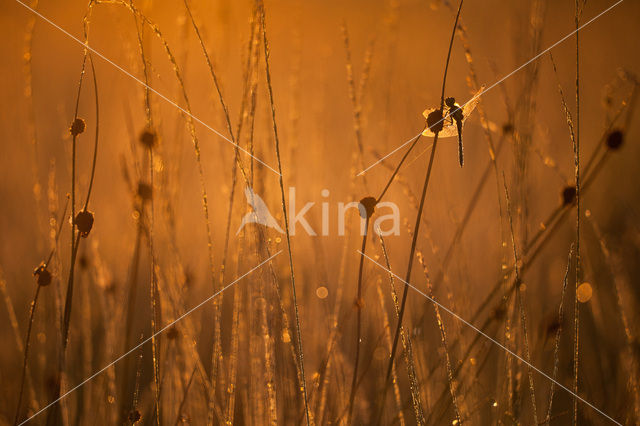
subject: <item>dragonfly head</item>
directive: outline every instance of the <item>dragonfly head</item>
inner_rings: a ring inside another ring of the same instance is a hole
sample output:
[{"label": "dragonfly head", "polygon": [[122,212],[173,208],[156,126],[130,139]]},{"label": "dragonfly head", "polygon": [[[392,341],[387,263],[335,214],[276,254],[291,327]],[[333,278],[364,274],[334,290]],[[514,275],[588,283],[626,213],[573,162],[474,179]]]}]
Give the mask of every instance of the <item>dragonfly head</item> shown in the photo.
[{"label": "dragonfly head", "polygon": [[449,97],[445,99],[445,103],[449,108],[453,108],[454,107],[456,102],[454,97]]}]

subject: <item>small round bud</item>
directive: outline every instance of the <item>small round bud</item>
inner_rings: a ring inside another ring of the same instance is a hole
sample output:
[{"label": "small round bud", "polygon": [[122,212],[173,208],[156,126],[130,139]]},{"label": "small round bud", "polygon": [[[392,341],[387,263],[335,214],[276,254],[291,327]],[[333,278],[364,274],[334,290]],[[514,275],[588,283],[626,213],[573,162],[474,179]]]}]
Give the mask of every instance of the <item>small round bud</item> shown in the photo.
[{"label": "small round bud", "polygon": [[73,122],[69,130],[72,135],[73,136],[77,136],[85,131],[86,125],[83,119],[79,118],[76,118]]},{"label": "small round bud", "polygon": [[33,275],[37,277],[37,284],[43,287],[47,286],[51,283],[52,279],[52,275],[47,269],[45,264],[41,264],[34,270]]},{"label": "small round bud", "polygon": [[177,330],[175,326],[171,327],[167,331],[167,338],[170,340],[175,340],[179,338],[180,334],[178,330]]},{"label": "small round bud", "polygon": [[155,132],[151,129],[147,127],[140,135],[139,139],[141,144],[145,146],[146,148],[150,149],[154,148],[157,143],[157,136]]},{"label": "small round bud", "polygon": [[551,319],[546,325],[546,331],[548,335],[554,334],[560,329],[562,325],[560,321],[560,318],[556,316]]},{"label": "small round bud", "polygon": [[83,254],[79,256],[78,260],[78,264],[81,269],[86,269],[89,265],[89,261],[86,255],[84,254]]},{"label": "small round bud", "polygon": [[152,200],[152,196],[153,190],[150,184],[144,182],[140,182],[138,183],[137,194],[141,200],[146,201]]},{"label": "small round bud", "polygon": [[360,212],[360,216],[365,219],[369,218],[373,215],[377,201],[374,197],[366,197],[361,199],[358,207]]},{"label": "small round bud", "polygon": [[566,186],[563,190],[561,194],[563,206],[566,206],[574,203],[576,196],[576,190],[575,186]]},{"label": "small round bud", "polygon": [[612,150],[616,150],[620,148],[624,141],[624,136],[623,132],[619,129],[615,129],[610,132],[607,137],[606,142],[607,147]]},{"label": "small round bud", "polygon": [[493,318],[497,320],[501,320],[506,317],[507,311],[504,305],[502,304],[501,304],[494,309],[493,310],[491,314],[492,318]]},{"label": "small round bud", "polygon": [[94,220],[94,214],[88,211],[84,210],[79,212],[74,220],[74,223],[77,227],[82,237],[85,238],[88,236],[93,226]]},{"label": "small round bud", "polygon": [[140,421],[141,417],[139,410],[135,409],[129,412],[128,418],[131,423],[134,424]]}]

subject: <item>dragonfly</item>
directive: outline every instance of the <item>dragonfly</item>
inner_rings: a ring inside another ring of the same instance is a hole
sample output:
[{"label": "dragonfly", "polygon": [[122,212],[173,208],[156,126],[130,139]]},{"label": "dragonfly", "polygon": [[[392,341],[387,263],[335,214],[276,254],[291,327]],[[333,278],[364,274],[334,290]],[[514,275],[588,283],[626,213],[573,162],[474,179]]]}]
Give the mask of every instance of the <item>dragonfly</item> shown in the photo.
[{"label": "dragonfly", "polygon": [[422,114],[426,118],[429,125],[422,133],[425,137],[435,137],[435,130],[442,125],[442,127],[438,134],[439,138],[458,137],[458,149],[459,163],[462,168],[464,160],[462,134],[463,126],[469,116],[475,108],[484,90],[484,85],[468,102],[461,106],[456,102],[455,98],[451,97],[445,99],[445,106],[441,112],[439,108],[432,108],[426,109]]}]

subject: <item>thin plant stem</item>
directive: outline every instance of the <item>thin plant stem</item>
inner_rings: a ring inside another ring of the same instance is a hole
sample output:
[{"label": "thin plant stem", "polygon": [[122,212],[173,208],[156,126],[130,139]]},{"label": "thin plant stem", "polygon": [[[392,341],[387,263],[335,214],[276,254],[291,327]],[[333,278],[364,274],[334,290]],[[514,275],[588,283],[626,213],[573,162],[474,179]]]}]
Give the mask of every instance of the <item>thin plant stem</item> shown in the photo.
[{"label": "thin plant stem", "polygon": [[529,345],[529,339],[523,297],[521,289],[522,282],[522,278],[520,274],[519,259],[513,224],[513,217],[511,211],[511,203],[505,177],[503,172],[503,179],[505,194],[507,205],[507,214],[509,221],[509,228],[511,237],[511,241],[513,249],[514,263],[515,283],[517,300],[520,313],[526,360],[528,364],[528,375],[530,395],[532,404],[533,421],[535,425],[539,424],[538,420],[535,395],[535,391],[533,377],[533,372],[531,366],[531,359]]},{"label": "thin plant stem", "polygon": [[[573,391],[574,395],[578,393],[579,355],[579,303],[577,295],[581,279],[580,265],[581,261],[580,232],[581,205],[580,190],[580,61],[579,50],[580,42],[578,29],[580,20],[580,0],[575,0],[576,51],[576,79],[575,83],[576,101],[576,120],[574,152],[576,196],[576,253],[575,276],[574,324],[573,378]],[[577,426],[578,416],[578,399],[574,397],[573,402],[573,424]]]},{"label": "thin plant stem", "polygon": [[[360,168],[364,168],[364,148],[362,138],[362,122],[361,118],[362,108],[362,97],[370,72],[373,44],[373,40],[370,44],[365,54],[364,66],[360,80],[358,89],[356,89],[353,72],[353,65],[351,57],[351,52],[346,22],[342,27],[343,38],[346,54],[346,59],[347,81],[349,89],[349,95],[352,105],[354,133],[355,133],[358,152],[357,156]],[[358,374],[359,358],[362,340],[362,311],[364,304],[362,297],[362,287],[364,258],[360,258],[357,287],[357,293],[355,305],[357,310],[356,315],[356,350],[348,410],[348,423],[351,424],[352,415],[356,392],[358,387]],[[362,237],[362,252],[365,252],[367,240],[367,232],[369,224],[369,215],[367,214],[365,225],[365,231]],[[363,176],[363,186],[368,193],[368,186],[366,176]]]},{"label": "thin plant stem", "polygon": [[[21,376],[20,389],[18,393],[18,401],[14,421],[14,425],[18,424],[19,417],[23,393],[27,370],[28,354],[30,346],[30,339],[32,327],[34,319],[36,306],[41,286],[38,284],[35,295],[30,306],[29,322],[24,344],[23,367]],[[60,224],[55,239],[55,243],[46,261],[43,266],[46,270],[55,251],[57,244],[64,222],[69,201],[68,197],[60,219]]]},{"label": "thin plant stem", "polygon": [[[416,218],[411,246],[409,253],[407,272],[405,275],[405,283],[410,282],[413,263],[422,214],[426,198],[426,194],[431,174],[438,141],[439,129],[435,129],[433,146],[431,151],[428,165],[419,206]],[[409,285],[405,284],[395,333],[390,358],[388,363],[386,376],[381,399],[379,416],[377,420],[379,424],[383,413],[387,390],[390,380],[394,361],[403,318],[406,307]],[[464,0],[461,0],[459,6],[453,27],[449,46],[443,79],[440,107],[441,112],[444,106],[444,97],[447,73],[454,39],[458,21]]]},{"label": "thin plant stem", "polygon": [[269,62],[270,51],[266,34],[266,28],[264,4],[262,1],[260,4],[262,35],[264,47],[265,68],[270,104],[272,122],[275,142],[275,148],[278,166],[280,191],[282,208],[285,225],[290,274],[291,285],[296,324],[296,336],[298,347],[298,356],[300,365],[303,396],[306,422],[307,426],[311,425],[310,415],[307,397],[307,389],[304,366],[304,359],[299,312],[296,290],[294,269],[289,228],[287,209],[284,192],[282,164],[280,152],[280,144],[277,127],[274,99]]},{"label": "thin plant stem", "polygon": [[[356,351],[353,372],[348,411],[347,424],[352,424],[353,407],[357,388],[357,375],[359,362],[361,333],[362,321],[361,313],[364,302],[362,298],[362,282],[365,256],[360,257],[357,287],[357,294],[355,302],[355,306],[357,310],[356,329],[356,336],[357,340],[356,345]],[[367,239],[367,233],[370,217],[367,212],[365,222],[365,232],[362,239],[361,252],[365,254]]]},{"label": "thin plant stem", "polygon": [[[570,249],[567,261],[567,267],[564,275],[557,321],[558,326],[555,337],[553,358],[554,362],[553,367],[552,378],[556,380],[559,362],[559,354],[560,340],[562,332],[562,326],[564,318],[564,301],[570,268],[571,258],[573,254],[573,244]],[[549,425],[551,420],[552,408],[555,387],[555,383],[553,380],[550,385],[548,408],[545,420],[545,424]]]},{"label": "thin plant stem", "polygon": [[[147,235],[149,246],[149,254],[151,259],[150,266],[150,275],[151,279],[149,289],[151,319],[150,323],[152,335],[151,341],[154,390],[155,422],[157,426],[161,425],[160,382],[159,340],[156,336],[158,317],[158,287],[156,269],[156,256],[154,246],[154,224],[155,220],[154,205],[154,200],[152,196],[150,203],[149,222]],[[140,26],[138,21],[138,17],[134,12],[133,15],[143,71],[145,86],[144,95],[146,120],[148,129],[152,129],[153,123],[151,106],[149,68],[146,58],[143,37],[144,25]],[[149,185],[153,192],[154,185],[154,154],[153,147],[149,147],[148,151],[149,179]],[[130,5],[133,9],[133,2],[130,0]]]},{"label": "thin plant stem", "polygon": [[35,294],[30,306],[29,320],[25,338],[23,362],[20,386],[18,397],[18,401],[14,421],[14,425],[18,424],[23,393],[26,375],[28,357],[30,345],[30,339],[34,316],[37,303],[41,288],[41,286],[37,285]]}]

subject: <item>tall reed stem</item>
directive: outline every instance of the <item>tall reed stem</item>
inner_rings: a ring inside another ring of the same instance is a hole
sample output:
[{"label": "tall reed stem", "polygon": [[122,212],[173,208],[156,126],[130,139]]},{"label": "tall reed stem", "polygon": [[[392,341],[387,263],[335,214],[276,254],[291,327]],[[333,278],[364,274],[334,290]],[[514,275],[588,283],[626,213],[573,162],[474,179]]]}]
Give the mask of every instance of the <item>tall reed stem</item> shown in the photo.
[{"label": "tall reed stem", "polygon": [[266,34],[266,28],[264,4],[265,3],[261,2],[261,22],[264,48],[266,77],[270,103],[271,114],[275,143],[275,148],[278,166],[280,191],[282,208],[285,225],[290,274],[291,285],[296,324],[296,336],[298,348],[298,355],[301,373],[302,389],[304,404],[306,423],[309,426],[311,421],[310,416],[307,395],[307,390],[304,366],[304,359],[302,339],[300,325],[299,310],[297,300],[293,260],[288,222],[287,208],[285,198],[283,178],[282,164],[280,152],[280,143],[277,128],[276,116],[274,99],[269,62],[270,51]]},{"label": "tall reed stem", "polygon": [[[576,97],[576,120],[574,153],[575,171],[576,197],[576,253],[575,276],[574,325],[573,390],[574,394],[578,394],[579,353],[579,313],[578,288],[580,284],[581,278],[580,264],[581,260],[580,243],[580,224],[581,210],[580,187],[580,83],[579,40],[580,0],[575,0],[576,53],[576,79],[575,83]],[[573,402],[573,424],[576,425],[578,416],[578,399],[574,397]]]},{"label": "tall reed stem", "polygon": [[[409,253],[407,271],[405,275],[405,282],[396,329],[392,346],[391,356],[388,363],[386,376],[382,396],[378,424],[381,420],[387,391],[392,373],[393,364],[397,350],[397,346],[405,310],[409,286],[413,264],[419,230],[427,192],[438,142],[439,129],[435,128],[434,140],[431,152],[424,182],[419,206],[416,218],[411,246]],[[464,0],[461,0],[458,9],[452,31],[450,40],[443,78],[440,105],[440,111],[444,106],[444,101],[447,73],[456,29]]]}]

